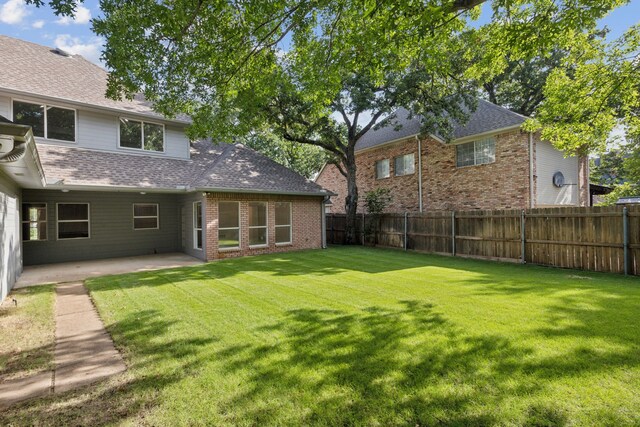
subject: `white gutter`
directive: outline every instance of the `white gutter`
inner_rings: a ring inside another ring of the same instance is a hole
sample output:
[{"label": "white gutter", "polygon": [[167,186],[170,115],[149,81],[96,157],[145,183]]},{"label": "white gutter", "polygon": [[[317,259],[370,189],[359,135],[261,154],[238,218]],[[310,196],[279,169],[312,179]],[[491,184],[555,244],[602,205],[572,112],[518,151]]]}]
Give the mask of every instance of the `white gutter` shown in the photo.
[{"label": "white gutter", "polygon": [[534,187],[534,173],[533,168],[534,170],[533,147],[534,143],[533,142],[533,134],[529,131],[529,175],[530,197],[530,208],[535,208],[535,202],[534,198],[535,194]]},{"label": "white gutter", "polygon": [[418,183],[419,205],[419,212],[422,213],[423,211],[423,194],[422,171],[422,157],[421,142],[420,138],[416,135],[415,137],[418,145]]}]

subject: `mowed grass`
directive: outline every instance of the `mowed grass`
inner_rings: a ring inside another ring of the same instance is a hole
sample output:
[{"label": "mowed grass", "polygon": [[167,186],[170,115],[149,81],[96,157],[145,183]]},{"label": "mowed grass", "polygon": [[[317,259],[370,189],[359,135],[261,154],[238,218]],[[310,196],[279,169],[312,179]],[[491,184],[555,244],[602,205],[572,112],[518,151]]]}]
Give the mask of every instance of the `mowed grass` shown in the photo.
[{"label": "mowed grass", "polygon": [[640,421],[640,279],[635,278],[354,247],[337,247],[325,250],[228,260],[187,268],[100,278],[87,282],[102,317],[129,366],[127,373],[96,387],[14,408],[0,417],[17,424],[231,425],[413,425],[638,425]]},{"label": "mowed grass", "polygon": [[[55,290],[51,284],[43,286],[20,289],[13,291],[0,309],[0,381],[16,378],[25,377],[40,371],[49,370],[53,367],[53,355],[55,336],[54,310]],[[17,306],[13,303],[12,299],[17,300]]]}]

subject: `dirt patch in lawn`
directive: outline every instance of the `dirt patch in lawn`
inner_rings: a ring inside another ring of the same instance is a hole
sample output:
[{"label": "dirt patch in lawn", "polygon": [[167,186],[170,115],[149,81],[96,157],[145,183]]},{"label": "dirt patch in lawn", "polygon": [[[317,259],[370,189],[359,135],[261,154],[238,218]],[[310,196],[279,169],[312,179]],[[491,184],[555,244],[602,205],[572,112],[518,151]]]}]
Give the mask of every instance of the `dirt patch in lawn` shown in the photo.
[{"label": "dirt patch in lawn", "polygon": [[53,354],[55,343],[55,337],[54,304],[55,298],[53,285],[20,289],[12,292],[0,307],[0,328],[3,332],[0,336],[0,381],[25,377],[41,371],[51,370],[53,366]]}]

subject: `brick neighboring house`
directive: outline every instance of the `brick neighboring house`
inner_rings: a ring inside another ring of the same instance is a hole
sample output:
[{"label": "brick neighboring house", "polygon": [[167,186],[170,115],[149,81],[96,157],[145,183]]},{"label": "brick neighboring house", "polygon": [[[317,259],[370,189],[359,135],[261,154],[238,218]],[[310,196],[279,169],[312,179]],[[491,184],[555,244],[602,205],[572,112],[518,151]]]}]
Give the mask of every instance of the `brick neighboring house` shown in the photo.
[{"label": "brick neighboring house", "polygon": [[[419,212],[428,210],[517,209],[562,205],[584,206],[589,203],[588,158],[567,157],[549,143],[540,140],[539,134],[530,134],[520,129],[525,117],[480,99],[477,110],[472,114],[466,125],[455,128],[453,141],[447,144],[434,135],[420,138],[420,121],[418,117],[410,118],[405,109],[398,114],[401,127],[398,131],[392,126],[370,131],[361,138],[356,145],[357,181],[360,198],[359,212],[363,210],[364,193],[377,187],[390,188],[392,199],[388,212]],[[316,178],[316,183],[334,193],[332,204],[327,207],[329,212],[345,213],[346,180],[334,165],[327,164]]]},{"label": "brick neighboring house", "polygon": [[204,260],[323,247],[324,202],[329,193],[318,185],[241,144],[217,145],[207,141],[189,141],[185,132],[190,120],[184,117],[169,119],[158,114],[142,99],[115,101],[104,98],[108,73],[79,56],[0,35],[0,265],[0,300],[5,297],[26,265],[172,252],[183,252]]}]

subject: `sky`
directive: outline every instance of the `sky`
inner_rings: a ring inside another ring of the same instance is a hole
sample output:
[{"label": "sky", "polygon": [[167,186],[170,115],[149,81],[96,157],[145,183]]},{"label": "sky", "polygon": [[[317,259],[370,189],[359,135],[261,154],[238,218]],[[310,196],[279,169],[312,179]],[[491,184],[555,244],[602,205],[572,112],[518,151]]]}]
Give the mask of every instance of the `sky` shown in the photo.
[{"label": "sky", "polygon": [[[86,0],[78,6],[74,19],[56,17],[48,6],[37,8],[32,5],[26,5],[23,0],[0,0],[0,34],[33,42],[39,44],[59,48],[73,54],[79,54],[91,61],[100,65],[100,54],[104,41],[91,32],[91,19],[101,15],[98,0]],[[640,21],[640,0],[633,0],[627,5],[615,10],[602,20],[600,24],[605,25],[611,30],[608,36],[609,40],[616,38],[632,25]],[[479,23],[486,22],[490,17],[490,6],[488,2],[483,5],[483,11]]]}]

